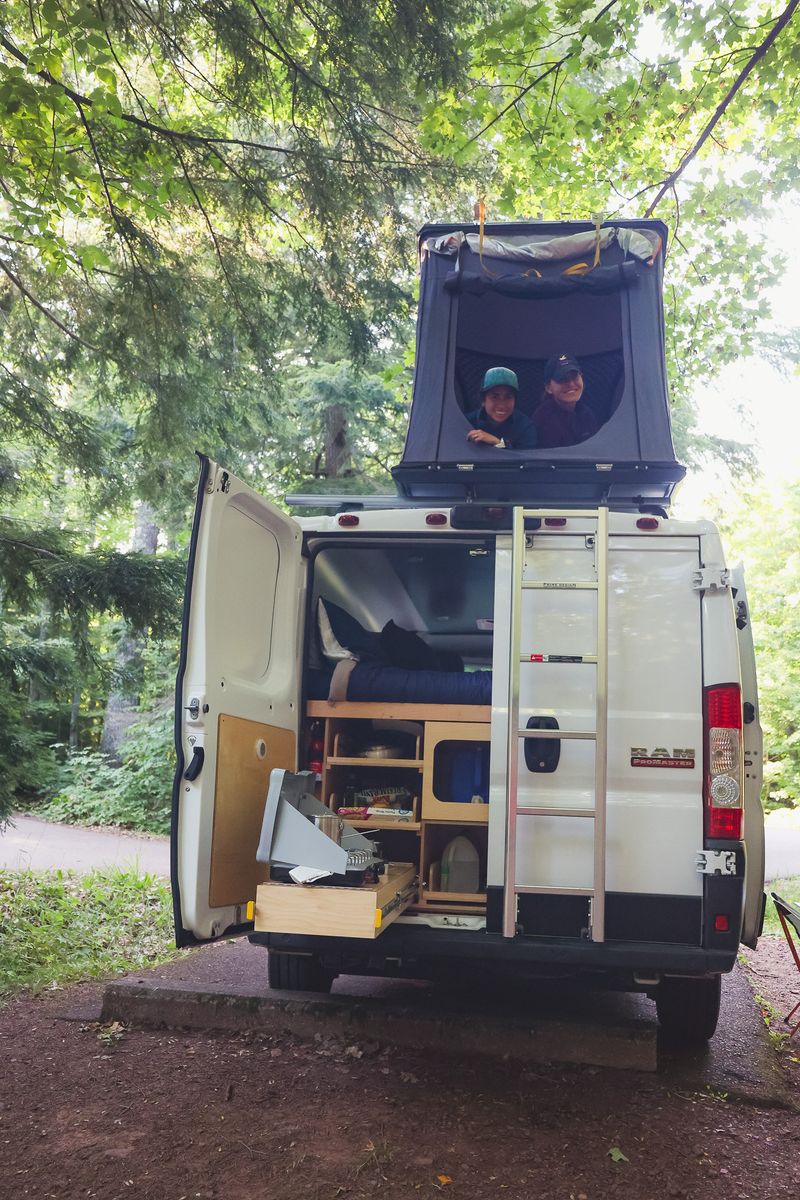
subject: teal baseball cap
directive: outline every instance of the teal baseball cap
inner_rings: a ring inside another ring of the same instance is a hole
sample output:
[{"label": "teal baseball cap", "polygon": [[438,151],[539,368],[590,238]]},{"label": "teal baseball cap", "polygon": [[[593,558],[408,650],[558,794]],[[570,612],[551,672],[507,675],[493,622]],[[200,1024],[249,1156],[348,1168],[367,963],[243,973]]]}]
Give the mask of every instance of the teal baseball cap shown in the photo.
[{"label": "teal baseball cap", "polygon": [[517,393],[519,389],[517,374],[511,369],[504,367],[492,367],[485,374],[481,388],[481,394],[495,387],[502,386],[506,386],[511,388]]}]

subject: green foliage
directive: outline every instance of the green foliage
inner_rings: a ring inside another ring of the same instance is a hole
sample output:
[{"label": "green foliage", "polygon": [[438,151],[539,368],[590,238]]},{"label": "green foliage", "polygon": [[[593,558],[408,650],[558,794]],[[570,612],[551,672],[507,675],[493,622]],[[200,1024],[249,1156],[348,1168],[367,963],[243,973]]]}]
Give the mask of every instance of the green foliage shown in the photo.
[{"label": "green foliage", "polygon": [[35,599],[45,598],[54,613],[65,613],[82,624],[91,613],[118,612],[137,630],[151,628],[156,636],[177,630],[185,568],[180,558],[170,555],[123,554],[108,550],[75,551],[66,531],[51,527],[35,528],[18,521],[0,517],[0,577],[4,582],[7,602],[29,607]]},{"label": "green foliage", "polygon": [[83,877],[57,872],[20,872],[0,871],[0,996],[28,987],[35,990],[157,964],[174,957],[171,903],[168,883],[160,879],[112,870],[95,872]]},{"label": "green foliage", "polygon": [[763,932],[763,936],[783,936],[783,931],[775,908],[771,898],[771,893],[775,892],[790,904],[800,905],[800,875],[770,881],[767,887],[768,896],[765,915]]},{"label": "green foliage", "polygon": [[[462,0],[402,0],[385,7],[358,0],[299,6],[231,0],[209,5],[100,5],[89,0],[7,0],[0,49],[0,170],[3,180],[4,232],[0,253],[0,300],[13,350],[0,371],[0,423],[38,448],[57,445],[68,465],[140,480],[141,495],[159,500],[159,480],[175,484],[163,451],[190,453],[196,444],[213,454],[237,430],[237,449],[254,448],[270,421],[278,358],[300,333],[307,351],[338,338],[358,357],[406,317],[409,301],[402,279],[413,238],[407,201],[410,190],[443,188],[452,172],[421,149],[416,134],[419,93],[430,97],[457,79],[461,61],[454,30],[474,10]],[[123,432],[121,462],[95,450]],[[131,434],[111,428],[109,413],[120,413]]]},{"label": "green foliage", "polygon": [[96,751],[82,750],[69,754],[62,768],[57,793],[37,811],[53,820],[86,825],[111,825],[159,834],[168,833],[170,828],[171,798],[175,764],[172,708],[162,707],[134,724],[126,735],[120,767],[111,765],[106,755]]},{"label": "green foliage", "polygon": [[31,686],[50,688],[64,684],[72,676],[73,662],[69,644],[57,639],[29,639],[19,625],[9,625],[0,631],[0,776],[0,828],[21,799],[33,799],[53,782],[55,766],[48,748],[50,739],[38,723],[41,707],[30,703]]},{"label": "green foliage", "polygon": [[764,806],[800,805],[800,548],[796,537],[800,522],[800,482],[773,493],[764,485],[728,507],[719,520],[729,563],[741,558],[745,566],[758,673],[761,724],[764,731]]},{"label": "green foliage", "polygon": [[297,367],[289,373],[286,388],[288,397],[280,412],[280,424],[265,446],[265,457],[275,465],[269,476],[271,487],[279,497],[293,487],[308,492],[340,491],[355,492],[395,491],[388,469],[399,459],[406,430],[409,402],[407,374],[361,370],[342,360],[321,365]]}]

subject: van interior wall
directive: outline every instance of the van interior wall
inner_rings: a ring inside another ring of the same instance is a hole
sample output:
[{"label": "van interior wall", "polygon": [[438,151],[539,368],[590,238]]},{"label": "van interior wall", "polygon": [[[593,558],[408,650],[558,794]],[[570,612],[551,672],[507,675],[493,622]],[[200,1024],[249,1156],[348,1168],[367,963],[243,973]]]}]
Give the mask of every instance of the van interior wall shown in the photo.
[{"label": "van interior wall", "polygon": [[366,629],[378,633],[389,621],[419,634],[434,649],[452,651],[461,656],[466,666],[491,666],[495,555],[493,540],[435,538],[430,540],[394,539],[387,542],[324,547],[313,558],[313,581],[310,590],[314,627],[318,598],[329,599],[349,613]]}]

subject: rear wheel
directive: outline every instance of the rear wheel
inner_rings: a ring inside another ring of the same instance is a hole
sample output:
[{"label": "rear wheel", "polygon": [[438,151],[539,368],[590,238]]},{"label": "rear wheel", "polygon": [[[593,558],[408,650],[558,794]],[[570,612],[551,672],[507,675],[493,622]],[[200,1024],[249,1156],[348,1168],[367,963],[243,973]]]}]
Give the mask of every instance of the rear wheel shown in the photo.
[{"label": "rear wheel", "polygon": [[714,1034],[718,1022],[721,994],[721,977],[717,975],[709,978],[688,978],[668,977],[662,980],[656,994],[657,1015],[662,1032],[669,1041],[686,1045],[700,1045],[708,1041]]},{"label": "rear wheel", "polygon": [[316,956],[274,952],[271,948],[268,952],[268,963],[267,970],[269,986],[274,989],[320,992],[329,993],[335,976],[333,972],[325,969]]}]

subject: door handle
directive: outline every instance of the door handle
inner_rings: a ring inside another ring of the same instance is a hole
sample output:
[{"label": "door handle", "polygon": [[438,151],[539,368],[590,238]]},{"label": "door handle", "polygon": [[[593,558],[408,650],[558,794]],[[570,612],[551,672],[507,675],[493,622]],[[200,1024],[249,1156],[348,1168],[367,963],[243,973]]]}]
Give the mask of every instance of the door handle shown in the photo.
[{"label": "door handle", "polygon": [[183,776],[184,780],[193,781],[198,777],[202,769],[204,761],[204,748],[194,745],[192,758]]},{"label": "door handle", "polygon": [[[524,743],[525,762],[528,770],[535,773],[553,773],[557,769],[560,759],[561,743],[560,739],[547,739],[525,738]],[[526,729],[558,729],[559,725],[556,717],[544,715],[535,715],[528,718]]]}]

